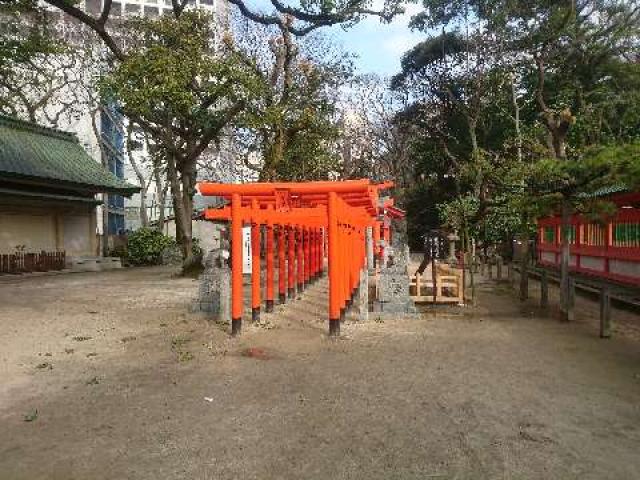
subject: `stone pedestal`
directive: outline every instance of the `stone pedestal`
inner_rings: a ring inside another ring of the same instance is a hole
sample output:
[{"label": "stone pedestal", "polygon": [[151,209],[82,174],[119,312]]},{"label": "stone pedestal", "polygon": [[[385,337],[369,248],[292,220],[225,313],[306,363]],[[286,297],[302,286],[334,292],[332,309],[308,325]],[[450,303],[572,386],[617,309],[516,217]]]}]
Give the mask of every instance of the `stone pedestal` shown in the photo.
[{"label": "stone pedestal", "polygon": [[368,270],[371,272],[373,272],[375,268],[374,259],[374,249],[373,234],[372,227],[367,227],[365,233],[366,231],[366,250]]},{"label": "stone pedestal", "polygon": [[231,318],[231,270],[228,264],[229,255],[229,251],[225,249],[220,249],[209,252],[206,258],[204,271],[200,279],[198,297],[194,303],[192,309],[193,311],[211,314],[212,319],[221,322],[229,322]]},{"label": "stone pedestal", "polygon": [[394,243],[394,248],[389,250],[389,257],[386,259],[386,263],[381,267],[378,279],[378,297],[373,305],[373,311],[379,314],[383,313],[404,314],[416,312],[415,305],[409,294],[409,280],[408,269],[410,258],[409,247],[405,244]]},{"label": "stone pedestal", "polygon": [[360,271],[360,279],[358,291],[354,303],[355,313],[359,321],[367,321],[369,316],[369,290],[368,285],[369,275],[366,267]]}]

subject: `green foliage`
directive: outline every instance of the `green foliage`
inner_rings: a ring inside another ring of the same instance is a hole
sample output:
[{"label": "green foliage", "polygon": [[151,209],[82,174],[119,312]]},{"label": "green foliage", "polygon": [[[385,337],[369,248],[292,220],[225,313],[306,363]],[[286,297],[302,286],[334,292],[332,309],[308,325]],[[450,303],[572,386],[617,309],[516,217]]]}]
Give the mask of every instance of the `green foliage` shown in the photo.
[{"label": "green foliage", "polygon": [[[233,124],[262,87],[255,74],[255,67],[247,57],[234,49],[231,41],[214,30],[218,22],[208,13],[200,9],[183,11],[179,16],[164,15],[158,18],[135,18],[125,21],[130,35],[122,58],[112,71],[101,80],[101,89],[103,97],[113,101],[129,119],[135,122],[149,135],[151,150],[154,160],[165,168],[175,208],[176,224],[183,246],[188,245],[191,237],[191,220],[197,173],[197,159],[212,143],[221,141],[223,129]],[[183,248],[185,267],[194,260],[187,248]],[[214,44],[214,38],[221,39],[222,43]]]},{"label": "green foliage", "polygon": [[258,153],[261,158],[259,163],[253,164],[248,155],[245,163],[258,172],[261,181],[286,180],[290,181],[327,179],[330,173],[339,171],[339,157],[334,145],[340,133],[336,111],[339,90],[351,75],[352,66],[348,56],[335,51],[321,38],[317,37],[296,43],[290,33],[282,32],[282,34],[271,38],[272,52],[265,58],[255,59],[256,68],[261,84],[254,101],[249,104],[242,118],[242,125],[247,133],[243,138],[247,152]]},{"label": "green foliage", "polygon": [[165,249],[169,247],[175,246],[175,240],[171,237],[167,236],[155,229],[149,228],[141,228],[128,235],[128,245],[127,249],[129,261],[133,264],[138,265],[156,265],[160,263],[162,259],[162,254]]},{"label": "green foliage", "polygon": [[202,258],[204,251],[202,247],[200,245],[200,239],[196,237],[195,236],[192,240],[192,252],[194,256],[198,258]]},{"label": "green foliage", "polygon": [[178,133],[185,128],[184,136],[198,134],[204,130],[224,124],[230,108],[238,102],[248,102],[254,89],[259,89],[260,85],[237,53],[229,50],[216,52],[211,43],[215,33],[213,29],[215,24],[211,15],[201,10],[184,12],[179,18],[166,15],[158,19],[136,18],[127,21],[132,40],[132,47],[126,58],[102,82],[102,91],[106,98],[112,98],[120,103],[123,110],[128,116],[141,119],[145,124],[163,126],[170,120],[181,127],[174,130]]},{"label": "green foliage", "polygon": [[438,207],[443,225],[453,230],[460,230],[467,228],[469,220],[477,214],[479,207],[479,203],[478,199],[471,195],[467,194],[467,195],[458,197],[449,202],[437,205]]},{"label": "green foliage", "polygon": [[409,189],[406,193],[404,205],[407,211],[407,232],[410,248],[420,251],[423,249],[423,237],[426,232],[438,228],[441,224],[441,220],[438,205],[444,203],[453,199],[455,194],[452,181],[448,178],[439,179],[434,177],[429,177],[417,183]]},{"label": "green foliage", "polygon": [[596,218],[611,214],[610,204],[590,197],[592,193],[617,184],[637,189],[640,167],[637,142],[640,135],[640,66],[637,62],[640,12],[636,1],[597,2],[590,0],[565,1],[457,0],[421,0],[425,10],[413,18],[412,25],[429,36],[403,56],[402,71],[394,77],[394,86],[406,92],[414,102],[403,112],[402,119],[415,127],[412,149],[417,171],[440,186],[454,178],[456,186],[455,200],[426,189],[407,206],[410,219],[413,207],[425,212],[427,204],[439,205],[440,223],[458,229],[465,218],[476,238],[497,241],[521,233],[532,234],[536,219],[557,209],[562,199],[569,199],[573,208]]},{"label": "green foliage", "polygon": [[32,0],[1,0],[0,5],[0,75],[6,76],[11,74],[12,69],[17,64],[23,64],[40,55],[45,55],[56,53],[62,46],[53,39],[49,27],[49,23],[44,18],[45,12]]}]

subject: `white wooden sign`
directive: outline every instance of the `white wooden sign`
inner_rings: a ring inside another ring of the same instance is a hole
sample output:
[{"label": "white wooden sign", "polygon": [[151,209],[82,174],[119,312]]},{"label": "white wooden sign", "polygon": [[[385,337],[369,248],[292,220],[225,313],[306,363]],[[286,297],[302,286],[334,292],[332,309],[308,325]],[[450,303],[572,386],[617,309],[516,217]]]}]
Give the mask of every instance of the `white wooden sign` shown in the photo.
[{"label": "white wooden sign", "polygon": [[251,227],[247,226],[242,228],[243,248],[243,274],[252,274],[252,260],[251,237]]}]

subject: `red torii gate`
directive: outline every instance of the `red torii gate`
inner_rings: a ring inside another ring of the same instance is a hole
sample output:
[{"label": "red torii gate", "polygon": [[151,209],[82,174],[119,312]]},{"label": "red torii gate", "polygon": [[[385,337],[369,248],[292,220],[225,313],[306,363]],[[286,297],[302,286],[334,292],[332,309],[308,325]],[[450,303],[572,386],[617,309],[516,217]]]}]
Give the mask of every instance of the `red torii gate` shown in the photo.
[{"label": "red torii gate", "polygon": [[242,228],[244,224],[251,224],[252,262],[252,320],[258,319],[261,305],[260,258],[261,226],[266,226],[266,311],[272,311],[274,303],[274,250],[278,250],[278,293],[281,304],[294,296],[296,288],[300,291],[324,274],[324,259],[328,259],[329,273],[329,335],[339,335],[340,322],[351,303],[360,281],[360,272],[366,262],[366,228],[371,226],[379,239],[384,227],[378,219],[380,209],[379,192],[394,185],[390,182],[375,184],[366,179],[337,182],[327,181],[293,183],[250,183],[246,184],[198,183],[198,189],[202,195],[223,197],[231,204],[220,209],[206,209],[205,219],[231,221],[232,311],[232,335],[241,332],[243,305],[242,270]]}]

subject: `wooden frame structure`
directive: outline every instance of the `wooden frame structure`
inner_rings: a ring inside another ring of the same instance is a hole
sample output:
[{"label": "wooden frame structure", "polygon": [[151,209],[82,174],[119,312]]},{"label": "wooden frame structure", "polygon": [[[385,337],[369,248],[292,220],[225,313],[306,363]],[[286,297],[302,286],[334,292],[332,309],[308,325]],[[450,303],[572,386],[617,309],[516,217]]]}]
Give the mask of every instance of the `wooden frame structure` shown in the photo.
[{"label": "wooden frame structure", "polygon": [[[605,223],[599,223],[580,215],[571,216],[569,229],[570,257],[570,268],[574,271],[628,284],[640,285],[640,192],[615,195],[610,198],[619,208],[616,214]],[[560,263],[562,230],[560,216],[555,216],[538,220],[538,231],[537,254],[539,264],[546,266],[558,267]]]},{"label": "wooden frame structure", "polygon": [[384,231],[384,209],[388,202],[380,202],[380,192],[393,186],[390,182],[375,184],[368,180],[353,180],[339,182],[327,181],[292,183],[251,183],[245,184],[199,183],[198,188],[202,195],[223,197],[230,204],[220,209],[207,209],[205,219],[231,221],[232,310],[231,315],[232,335],[240,333],[242,325],[243,303],[242,266],[242,227],[249,224],[252,229],[252,281],[251,296],[252,320],[258,320],[261,308],[260,255],[262,238],[261,227],[265,227],[266,278],[265,301],[266,311],[272,311],[274,303],[274,252],[278,252],[278,294],[280,302],[284,303],[287,297],[292,298],[297,290],[302,292],[306,285],[324,275],[325,258],[329,268],[329,335],[339,335],[341,322],[360,283],[360,272],[366,265],[366,228],[372,226],[374,233]]},{"label": "wooden frame structure", "polygon": [[437,273],[435,284],[431,275],[423,275],[416,273],[410,277],[410,297],[417,303],[424,303],[428,302],[435,303],[451,303],[460,305],[464,304],[462,281],[462,274],[453,272],[449,274]]}]

